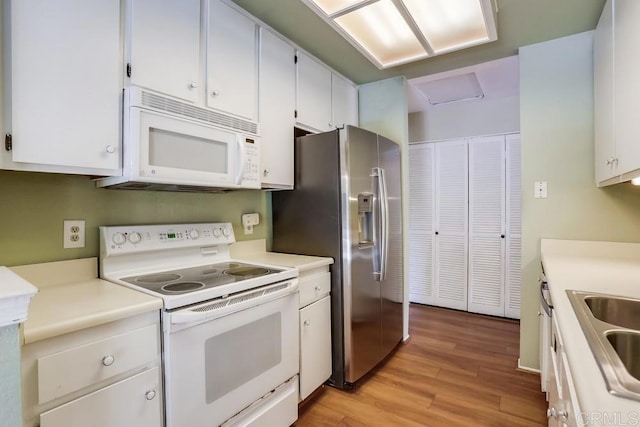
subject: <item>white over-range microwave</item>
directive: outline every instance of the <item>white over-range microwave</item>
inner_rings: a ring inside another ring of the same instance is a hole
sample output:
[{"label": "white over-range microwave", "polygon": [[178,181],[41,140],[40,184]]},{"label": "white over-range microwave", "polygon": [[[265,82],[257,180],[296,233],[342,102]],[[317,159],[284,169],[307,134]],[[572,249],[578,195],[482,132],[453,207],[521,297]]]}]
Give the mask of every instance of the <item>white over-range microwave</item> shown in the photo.
[{"label": "white over-range microwave", "polygon": [[[123,176],[102,178],[96,181],[98,187],[129,189],[207,192],[229,189],[259,189],[261,185],[259,172],[260,160],[260,138],[256,135],[258,125],[239,120],[234,122],[233,118],[217,112],[175,100],[135,87],[131,87],[124,90],[123,115]],[[232,129],[238,125],[248,128],[245,132]]]}]

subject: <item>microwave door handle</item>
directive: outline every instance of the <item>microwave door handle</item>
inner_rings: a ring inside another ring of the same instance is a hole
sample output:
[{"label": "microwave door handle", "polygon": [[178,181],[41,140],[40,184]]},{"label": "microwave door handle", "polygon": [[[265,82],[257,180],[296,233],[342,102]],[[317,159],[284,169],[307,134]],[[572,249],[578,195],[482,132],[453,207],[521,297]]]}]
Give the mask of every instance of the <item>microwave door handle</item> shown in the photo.
[{"label": "microwave door handle", "polygon": [[238,134],[237,139],[237,144],[236,167],[236,171],[235,184],[239,186],[242,182],[244,175],[244,168],[246,156],[246,149],[244,141],[242,136]]}]

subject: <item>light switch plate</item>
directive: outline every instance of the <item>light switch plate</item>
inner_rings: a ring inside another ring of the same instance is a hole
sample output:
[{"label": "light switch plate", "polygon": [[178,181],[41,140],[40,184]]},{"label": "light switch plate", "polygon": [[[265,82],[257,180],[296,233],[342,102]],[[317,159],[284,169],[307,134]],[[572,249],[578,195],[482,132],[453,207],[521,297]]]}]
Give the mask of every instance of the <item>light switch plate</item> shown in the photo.
[{"label": "light switch plate", "polygon": [[547,181],[536,181],[534,184],[534,197],[537,198],[547,198],[548,196],[548,192],[547,187],[548,189]]}]

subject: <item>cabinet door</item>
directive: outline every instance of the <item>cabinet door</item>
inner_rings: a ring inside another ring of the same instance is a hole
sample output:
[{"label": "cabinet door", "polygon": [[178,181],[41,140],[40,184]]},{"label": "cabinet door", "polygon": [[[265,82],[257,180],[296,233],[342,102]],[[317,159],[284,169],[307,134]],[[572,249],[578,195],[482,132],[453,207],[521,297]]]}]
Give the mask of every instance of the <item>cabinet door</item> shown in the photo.
[{"label": "cabinet door", "polygon": [[155,367],[117,383],[43,413],[40,417],[40,427],[118,427],[125,426],[148,427],[157,427],[162,425],[163,412],[159,368]]},{"label": "cabinet door", "polygon": [[331,94],[332,74],[330,70],[309,56],[302,52],[297,52],[297,85],[296,98],[297,122],[302,125],[318,131],[326,131],[333,128],[331,106]]},{"label": "cabinet door", "polygon": [[469,143],[469,288],[468,311],[499,316],[504,316],[504,299],[505,219],[505,141],[504,136],[472,138]]},{"label": "cabinet door", "polygon": [[614,124],[614,78],[613,74],[614,62],[613,11],[613,1],[609,1],[605,4],[594,35],[594,106],[595,110],[594,121],[595,143],[595,170],[596,184],[611,178],[615,175],[615,161],[611,161],[616,158]]},{"label": "cabinet door", "polygon": [[305,400],[315,389],[321,385],[330,377],[332,369],[331,356],[331,340],[330,297],[328,296],[300,310],[300,397]]},{"label": "cabinet door", "polygon": [[261,31],[260,70],[260,95],[259,99],[260,111],[259,117],[261,133],[261,154],[262,186],[269,188],[294,188],[294,138],[295,112],[295,87],[293,83],[295,79],[295,51],[293,47],[263,27]]},{"label": "cabinet door", "polygon": [[637,23],[640,19],[640,2],[633,0],[617,0],[614,4],[614,75],[613,80],[615,84],[615,104],[613,110],[615,114],[615,132],[617,165],[616,176],[640,169],[640,122],[637,115],[639,105],[638,101],[640,93],[640,58],[637,54],[640,35],[640,27]]},{"label": "cabinet door", "polygon": [[436,305],[463,310],[467,310],[467,277],[468,243],[467,239],[468,193],[467,140],[458,140],[436,144],[435,152],[436,162],[436,208],[435,247]]},{"label": "cabinet door", "polygon": [[131,65],[130,83],[192,102],[197,101],[199,96],[200,54],[200,0],[130,0],[128,12],[128,61]]},{"label": "cabinet door", "polygon": [[206,100],[207,106],[251,120],[256,122],[257,114],[258,85],[257,54],[257,26],[250,18],[219,0],[209,0],[207,34],[207,91]]},{"label": "cabinet door", "polygon": [[415,144],[409,146],[409,246],[411,247],[409,263],[409,298],[411,302],[426,304],[435,304],[434,281],[434,246],[435,236],[434,232],[435,172],[434,144]]},{"label": "cabinet door", "polygon": [[506,184],[505,188],[506,198],[506,215],[505,262],[505,317],[520,319],[521,273],[521,166],[520,134],[506,135]]},{"label": "cabinet door", "polygon": [[332,72],[332,127],[336,127],[341,128],[347,125],[357,126],[358,122],[358,96],[357,87],[350,82]]},{"label": "cabinet door", "polygon": [[[10,52],[11,74],[11,132],[13,139],[12,161],[68,167],[72,169],[56,170],[71,173],[84,173],[73,168],[95,168],[95,174],[116,175],[120,166],[120,113],[122,78],[120,23],[120,0],[89,2],[81,0],[62,0],[53,2],[44,0],[20,0],[11,2],[11,48]],[[50,170],[45,167],[31,170]]]}]

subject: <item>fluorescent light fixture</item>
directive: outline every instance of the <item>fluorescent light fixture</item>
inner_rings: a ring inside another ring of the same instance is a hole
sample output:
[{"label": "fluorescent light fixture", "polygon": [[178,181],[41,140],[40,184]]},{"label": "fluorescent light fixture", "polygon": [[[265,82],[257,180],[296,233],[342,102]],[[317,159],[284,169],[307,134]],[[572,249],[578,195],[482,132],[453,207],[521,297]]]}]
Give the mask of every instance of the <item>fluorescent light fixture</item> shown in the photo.
[{"label": "fluorescent light fixture", "polygon": [[388,68],[432,56],[461,49],[496,40],[497,38],[492,0],[301,0],[326,21],[380,69]]}]

